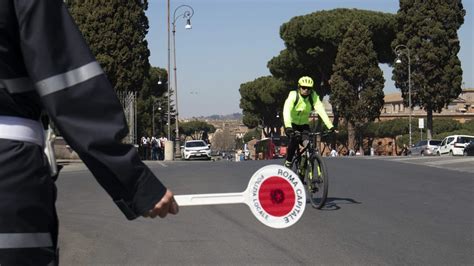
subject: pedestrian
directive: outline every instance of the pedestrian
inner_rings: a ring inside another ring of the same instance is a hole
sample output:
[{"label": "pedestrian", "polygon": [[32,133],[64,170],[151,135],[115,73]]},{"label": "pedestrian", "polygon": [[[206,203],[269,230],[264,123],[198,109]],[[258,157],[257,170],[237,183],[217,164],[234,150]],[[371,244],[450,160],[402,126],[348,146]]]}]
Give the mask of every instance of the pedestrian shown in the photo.
[{"label": "pedestrian", "polygon": [[128,131],[123,109],[113,88],[89,49],[62,0],[9,0],[0,2],[0,218],[0,265],[57,265],[58,221],[55,207],[56,188],[43,152],[44,143],[43,126],[38,122],[42,112],[46,112],[68,144],[75,150],[100,184],[104,188],[127,218],[131,220],[141,216],[154,218],[178,213],[178,207],[172,194],[140,160],[136,149],[131,145],[120,143]]},{"label": "pedestrian", "polygon": [[163,154],[163,148],[162,143],[158,137],[157,141],[158,147],[158,160],[162,160]]},{"label": "pedestrian", "polygon": [[161,148],[161,156],[160,160],[164,160],[165,148],[165,144],[167,140],[167,138],[166,137],[162,135],[159,139],[160,144]]},{"label": "pedestrian", "polygon": [[147,156],[146,160],[151,160],[152,158],[152,151],[151,138],[149,137],[146,138],[147,142],[146,147],[147,152]]},{"label": "pedestrian", "polygon": [[152,156],[151,160],[158,160],[158,140],[153,136],[151,140]]},{"label": "pedestrian", "polygon": [[141,144],[142,154],[142,158],[143,160],[147,160],[148,148],[148,144],[147,139],[144,135],[141,139],[141,143],[139,144]]},{"label": "pedestrian", "polygon": [[409,150],[406,144],[403,144],[403,147],[401,153],[402,156],[406,156],[409,155]]}]

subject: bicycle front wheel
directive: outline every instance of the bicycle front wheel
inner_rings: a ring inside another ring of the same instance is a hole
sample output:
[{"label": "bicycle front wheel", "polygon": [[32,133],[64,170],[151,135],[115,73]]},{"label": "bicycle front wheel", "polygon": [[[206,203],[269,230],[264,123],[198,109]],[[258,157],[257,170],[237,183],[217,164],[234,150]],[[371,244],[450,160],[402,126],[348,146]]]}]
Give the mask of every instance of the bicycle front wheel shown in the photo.
[{"label": "bicycle front wheel", "polygon": [[306,180],[306,185],[308,197],[310,200],[312,206],[317,209],[320,209],[324,206],[327,199],[328,191],[328,184],[329,178],[326,165],[325,164],[322,157],[318,154],[315,154],[311,160],[309,160],[308,165],[305,176]]}]

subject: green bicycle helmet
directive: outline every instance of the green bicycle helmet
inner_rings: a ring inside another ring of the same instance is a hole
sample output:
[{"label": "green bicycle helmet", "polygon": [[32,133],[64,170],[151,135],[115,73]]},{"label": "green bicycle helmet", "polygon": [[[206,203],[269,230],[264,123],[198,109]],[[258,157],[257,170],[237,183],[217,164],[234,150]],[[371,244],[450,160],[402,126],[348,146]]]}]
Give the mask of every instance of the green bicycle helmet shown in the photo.
[{"label": "green bicycle helmet", "polygon": [[298,85],[304,87],[308,87],[312,88],[314,83],[312,78],[308,76],[305,76],[301,77],[298,81]]}]

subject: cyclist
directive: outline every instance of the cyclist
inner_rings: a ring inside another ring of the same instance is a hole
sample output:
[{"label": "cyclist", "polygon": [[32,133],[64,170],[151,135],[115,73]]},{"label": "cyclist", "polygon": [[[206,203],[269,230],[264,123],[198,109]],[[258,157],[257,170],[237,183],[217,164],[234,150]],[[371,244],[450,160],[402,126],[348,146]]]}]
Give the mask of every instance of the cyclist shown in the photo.
[{"label": "cyclist", "polygon": [[334,126],[330,120],[318,95],[314,90],[312,90],[314,83],[312,77],[304,76],[298,80],[298,89],[290,92],[285,102],[283,110],[283,114],[285,130],[286,135],[290,138],[286,156],[285,167],[291,167],[291,162],[293,158],[295,151],[299,144],[297,138],[294,138],[294,131],[296,130],[301,132],[310,130],[309,123],[309,116],[313,108],[321,118],[328,129],[334,130]]}]

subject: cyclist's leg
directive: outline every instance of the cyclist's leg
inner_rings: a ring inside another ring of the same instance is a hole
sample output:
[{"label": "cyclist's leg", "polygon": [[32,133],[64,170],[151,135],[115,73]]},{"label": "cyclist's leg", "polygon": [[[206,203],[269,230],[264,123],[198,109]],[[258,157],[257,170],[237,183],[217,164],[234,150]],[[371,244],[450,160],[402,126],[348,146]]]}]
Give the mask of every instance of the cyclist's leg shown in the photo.
[{"label": "cyclist's leg", "polygon": [[[286,167],[291,168],[292,161],[299,144],[298,138],[294,136],[288,136],[289,138],[286,157],[285,163],[284,163]],[[292,128],[295,130],[297,130],[298,125],[292,124]]]},{"label": "cyclist's leg", "polygon": [[[293,159],[295,153],[298,147],[299,147],[300,139],[296,137],[288,136],[289,137],[289,141],[287,151],[285,163],[286,168],[287,167],[291,167],[291,163]],[[305,131],[309,131],[310,128],[309,125],[297,125],[292,123],[292,128],[297,131],[301,132]]]},{"label": "cyclist's leg", "polygon": [[[303,156],[297,167],[298,170],[297,173],[300,178],[301,181],[304,185],[305,181],[304,179],[306,164],[306,158]],[[309,131],[310,128],[308,124],[300,125],[292,124],[293,129],[297,131],[302,132]],[[294,148],[293,155],[298,148],[299,150],[302,139],[300,136],[299,138],[295,138],[294,143]]]},{"label": "cyclist's leg", "polygon": [[296,149],[298,146],[298,142],[297,138],[293,136],[289,136],[289,140],[288,145],[286,157],[285,164],[286,167],[290,168],[291,166],[292,161],[295,154]]}]

